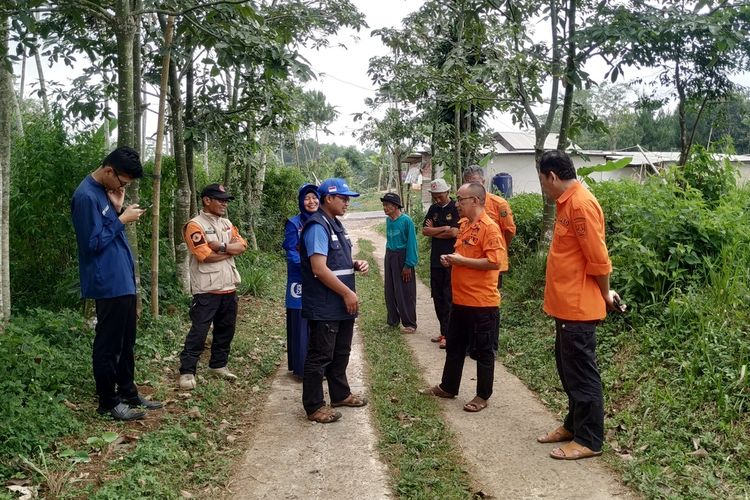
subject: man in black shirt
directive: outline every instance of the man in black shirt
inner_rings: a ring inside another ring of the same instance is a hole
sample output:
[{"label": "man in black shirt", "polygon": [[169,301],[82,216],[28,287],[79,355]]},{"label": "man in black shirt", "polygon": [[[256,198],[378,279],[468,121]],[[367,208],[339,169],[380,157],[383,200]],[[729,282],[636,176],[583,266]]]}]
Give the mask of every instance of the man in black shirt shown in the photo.
[{"label": "man in black shirt", "polygon": [[440,256],[454,253],[454,247],[458,230],[458,222],[459,218],[455,201],[449,198],[450,186],[442,179],[436,179],[431,182],[429,191],[431,192],[433,203],[428,210],[423,225],[423,235],[431,238],[430,275],[431,294],[436,312],[440,325],[440,332],[438,336],[431,338],[432,342],[438,342],[441,349],[445,349],[445,338],[448,327],[452,299],[451,294],[451,269],[443,267],[440,262]]}]

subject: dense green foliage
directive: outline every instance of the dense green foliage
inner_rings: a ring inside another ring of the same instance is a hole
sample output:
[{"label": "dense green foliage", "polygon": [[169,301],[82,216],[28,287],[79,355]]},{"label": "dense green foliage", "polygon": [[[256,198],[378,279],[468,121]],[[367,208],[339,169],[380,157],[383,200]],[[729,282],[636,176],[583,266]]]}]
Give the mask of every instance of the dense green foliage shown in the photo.
[{"label": "dense green foliage", "polygon": [[[94,337],[93,327],[77,313],[69,310],[51,311],[36,309],[14,320],[0,337],[0,392],[3,396],[3,403],[0,407],[0,467],[0,478],[6,479],[17,467],[19,455],[34,456],[40,447],[45,451],[62,451],[61,445],[56,443],[61,437],[84,430],[90,423],[95,405],[95,392],[90,363],[92,342]],[[174,318],[167,317],[159,321],[142,321],[136,348],[139,359],[153,361],[154,353],[168,354],[176,349],[183,338],[183,334]],[[145,380],[160,375],[140,363],[139,379]],[[85,416],[66,406],[66,401],[87,411]]]},{"label": "dense green foliage", "polygon": [[[648,151],[677,151],[680,147],[678,110],[668,108],[671,103],[641,95],[636,96],[630,85],[621,84],[611,85],[604,83],[597,87],[575,91],[576,104],[598,119],[586,125],[573,140],[582,149],[612,150],[630,148],[639,145]],[[740,154],[750,153],[750,121],[747,117],[750,112],[750,93],[746,89],[730,93],[722,99],[707,101],[699,119],[697,110],[689,107],[686,112],[686,121],[691,127],[695,125],[694,143],[708,146],[714,143],[730,140]]]},{"label": "dense green foliage", "polygon": [[50,120],[38,115],[26,115],[26,135],[14,142],[11,167],[10,228],[11,287],[13,291],[14,308],[22,309],[33,307],[74,307],[78,302],[77,246],[70,217],[70,201],[72,193],[84,177],[100,163],[104,155],[104,142],[101,136],[85,134],[68,139],[59,119]]},{"label": "dense green foliage", "polygon": [[[750,358],[750,345],[747,338],[750,320],[746,305],[750,299],[750,187],[726,189],[726,180],[732,174],[699,151],[684,170],[673,170],[642,185],[626,181],[597,183],[593,188],[607,219],[607,239],[614,268],[612,283],[631,308],[625,316],[610,317],[598,331],[598,354],[605,388],[608,444],[622,459],[610,455],[612,463],[624,470],[626,480],[649,497],[741,497],[750,493],[748,454],[750,447],[750,380],[746,374]],[[543,399],[561,412],[564,407],[552,355],[554,341],[552,321],[540,314],[544,276],[544,254],[515,254],[505,288],[503,341],[508,351],[504,362],[540,394]],[[705,167],[717,175],[698,175]],[[514,196],[510,201],[515,213],[519,213]]]},{"label": "dense green foliage", "polygon": [[[74,311],[64,310],[54,312],[36,309],[14,320],[0,337],[0,392],[3,396],[0,417],[0,481],[29,469],[21,463],[24,456],[41,467],[42,455],[52,475],[75,469],[74,463],[96,459],[98,447],[90,440],[106,431],[138,436],[138,429],[97,416],[95,391],[90,362],[94,334],[92,325]],[[142,498],[155,495],[161,498],[179,498],[179,491],[192,487],[213,488],[229,477],[232,450],[227,449],[226,434],[232,430],[218,424],[224,418],[237,421],[248,406],[227,404],[238,399],[247,400],[263,380],[275,371],[284,346],[283,304],[276,299],[283,294],[283,282],[270,278],[282,272],[283,264],[279,259],[255,256],[265,275],[263,292],[275,298],[263,299],[240,320],[233,344],[232,367],[242,378],[238,384],[215,383],[198,386],[192,399],[170,405],[157,429],[145,434],[132,446],[126,448],[126,455],[106,466],[108,479],[103,485],[92,481],[63,485],[73,497],[102,498]],[[136,348],[137,382],[157,399],[165,400],[172,390],[176,354],[181,348],[186,330],[184,306],[177,317],[163,316],[157,320],[146,317],[140,321]],[[212,417],[205,419],[184,414],[193,405]],[[35,481],[49,488],[49,479],[37,477]],[[242,268],[243,281],[252,281]],[[117,457],[109,448],[105,456]]]}]

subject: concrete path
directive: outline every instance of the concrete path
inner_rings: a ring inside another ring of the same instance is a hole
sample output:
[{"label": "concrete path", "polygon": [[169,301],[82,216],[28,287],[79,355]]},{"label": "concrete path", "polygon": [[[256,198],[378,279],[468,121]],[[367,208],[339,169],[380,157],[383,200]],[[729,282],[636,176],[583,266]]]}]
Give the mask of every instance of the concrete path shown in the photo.
[{"label": "concrete path", "polygon": [[[255,428],[247,431],[254,434],[238,473],[229,486],[228,499],[386,499],[392,497],[387,469],[377,456],[377,438],[369,406],[361,409],[343,408],[341,421],[328,425],[307,422],[301,403],[301,384],[289,376],[284,362],[275,377],[265,406]],[[552,498],[557,499],[629,499],[638,497],[620,483],[615,474],[598,459],[564,462],[549,458],[548,453],[555,446],[537,444],[534,438],[560,424],[532,392],[498,362],[495,373],[495,391],[488,408],[476,415],[462,411],[462,405],[473,397],[476,382],[475,363],[468,359],[464,369],[461,393],[455,400],[439,400],[445,420],[455,434],[474,483],[474,490],[483,493],[485,498],[512,499]],[[417,282],[419,332],[406,338],[427,384],[439,383],[445,353],[429,340],[439,330],[428,289]],[[381,212],[363,216],[348,215],[346,225],[353,240],[366,239],[373,241],[381,269],[385,243],[384,237],[372,229],[382,218]],[[367,391],[367,371],[363,365],[361,336],[355,328],[354,344],[348,372],[353,392]]]},{"label": "concrete path", "polygon": [[[301,402],[302,385],[288,373],[285,360],[274,378],[265,407],[255,429],[251,447],[247,450],[239,473],[230,484],[228,499],[306,499],[349,500],[355,497],[359,500],[391,498],[387,467],[380,461],[377,451],[377,438],[369,406],[362,408],[339,408],[343,415],[341,420],[332,424],[320,424],[307,421]],[[347,372],[352,393],[367,393],[366,372],[363,357],[362,338],[356,324],[349,366]],[[325,383],[326,401],[330,401]]]},{"label": "concrete path", "polygon": [[[459,446],[470,468],[469,472],[475,481],[475,490],[499,499],[539,498],[580,499],[639,498],[631,491],[622,485],[615,474],[598,459],[579,461],[557,461],[548,456],[549,451],[557,445],[541,445],[534,438],[557,427],[560,422],[519,379],[509,373],[499,361],[496,365],[493,396],[487,409],[473,415],[462,410],[464,404],[473,398],[476,386],[476,363],[468,358],[463,373],[461,391],[457,398],[452,400],[439,400],[446,421],[457,437]],[[428,287],[417,281],[417,301],[418,331],[406,338],[428,386],[440,382],[445,355],[429,338],[438,335],[439,329]],[[384,236],[372,230],[372,223],[355,222],[346,224],[352,239],[368,239],[374,243],[376,257],[382,270],[385,244]]]}]

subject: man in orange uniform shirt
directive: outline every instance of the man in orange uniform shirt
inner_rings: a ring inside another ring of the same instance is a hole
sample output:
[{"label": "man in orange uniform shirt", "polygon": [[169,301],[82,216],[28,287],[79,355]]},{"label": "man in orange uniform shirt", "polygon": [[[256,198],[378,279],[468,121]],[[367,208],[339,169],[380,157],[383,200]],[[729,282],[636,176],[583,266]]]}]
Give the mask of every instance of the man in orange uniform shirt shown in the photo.
[{"label": "man in orange uniform shirt", "polygon": [[[507,200],[488,191],[486,195],[485,210],[490,219],[497,224],[500,229],[503,239],[505,255],[505,260],[508,261],[508,251],[513,238],[516,233],[516,227],[511,208]],[[484,170],[478,165],[471,165],[463,171],[464,183],[478,183],[484,186],[485,182]],[[498,318],[497,331],[493,338],[493,350],[497,352],[499,345],[499,338],[500,316],[498,313]],[[498,279],[497,287],[500,291],[502,287],[503,272],[501,272]]]},{"label": "man in orange uniform shirt", "polygon": [[555,319],[556,331],[555,351],[557,370],[568,399],[568,413],[562,426],[536,439],[541,443],[570,442],[550,452],[551,458],[569,460],[601,455],[604,432],[604,415],[602,385],[596,358],[596,325],[606,317],[607,310],[620,309],[619,295],[609,288],[609,278],[612,268],[605,242],[605,224],[602,210],[597,200],[576,178],[576,172],[570,157],[564,152],[548,151],[540,158],[539,179],[545,194],[556,201],[557,208],[553,238],[547,258],[544,311]]},{"label": "man in orange uniform shirt", "polygon": [[462,219],[455,245],[455,253],[441,256],[441,262],[446,267],[451,267],[452,306],[447,335],[446,359],[440,384],[421,391],[424,394],[453,399],[458,394],[467,347],[470,356],[477,361],[477,387],[476,396],[463,406],[465,411],[478,412],[486,407],[493,390],[495,357],[492,340],[497,334],[498,312],[500,296],[497,286],[499,272],[507,270],[507,255],[500,229],[489,217],[485,211],[486,192],[481,184],[473,183],[460,186],[456,199],[459,215]]}]

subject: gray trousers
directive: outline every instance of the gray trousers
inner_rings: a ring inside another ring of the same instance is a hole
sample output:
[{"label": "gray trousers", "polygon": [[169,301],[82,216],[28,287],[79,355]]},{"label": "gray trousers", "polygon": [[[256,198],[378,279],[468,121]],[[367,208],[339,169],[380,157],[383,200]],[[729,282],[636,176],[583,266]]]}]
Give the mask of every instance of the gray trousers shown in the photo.
[{"label": "gray trousers", "polygon": [[416,315],[416,273],[412,271],[412,279],[407,283],[403,283],[401,273],[405,263],[406,250],[387,250],[384,261],[385,265],[385,300],[387,311],[387,323],[392,326],[397,326],[400,322],[406,327],[417,328]]}]

